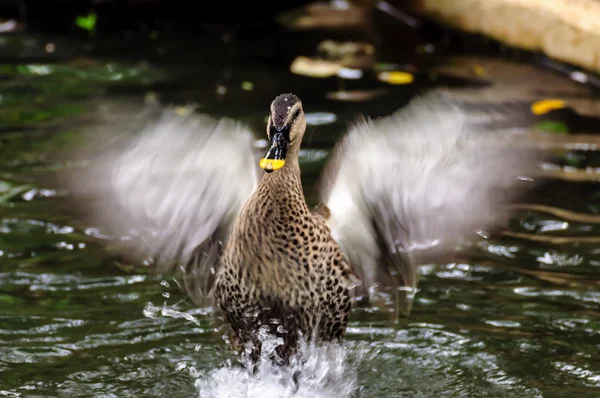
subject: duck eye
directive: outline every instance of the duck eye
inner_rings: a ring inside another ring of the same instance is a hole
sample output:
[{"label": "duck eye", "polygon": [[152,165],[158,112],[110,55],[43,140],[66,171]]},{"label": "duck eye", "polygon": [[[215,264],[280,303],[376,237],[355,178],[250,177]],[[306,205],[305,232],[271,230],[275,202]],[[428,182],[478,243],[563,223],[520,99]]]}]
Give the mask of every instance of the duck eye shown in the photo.
[{"label": "duck eye", "polygon": [[294,114],[293,118],[294,120],[298,118],[300,114],[300,109],[298,109]]}]

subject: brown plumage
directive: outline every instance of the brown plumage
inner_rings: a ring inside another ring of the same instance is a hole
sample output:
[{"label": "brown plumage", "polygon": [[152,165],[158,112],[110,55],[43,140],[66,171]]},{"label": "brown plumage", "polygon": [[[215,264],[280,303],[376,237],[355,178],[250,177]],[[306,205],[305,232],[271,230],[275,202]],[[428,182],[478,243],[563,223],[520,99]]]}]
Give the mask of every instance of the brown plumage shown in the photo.
[{"label": "brown plumage", "polygon": [[281,169],[263,175],[257,190],[243,207],[235,222],[224,251],[214,287],[215,298],[233,330],[235,339],[244,344],[250,343],[254,347],[252,356],[258,355],[260,344],[256,330],[265,325],[269,332],[284,340],[277,350],[280,357],[286,359],[294,350],[300,334],[307,338],[313,337],[321,341],[341,338],[344,334],[351,306],[351,290],[353,282],[353,272],[333,238],[323,216],[310,213],[305,201],[301,181],[298,154],[305,128],[304,116],[301,103],[296,96],[285,95],[276,98],[272,105],[268,131],[275,122],[280,126],[290,123],[290,143],[284,165]]},{"label": "brown plumage", "polygon": [[[272,103],[267,127],[268,149],[259,160],[251,131],[240,123],[176,109],[147,109],[135,117],[129,112],[122,120],[112,116],[110,126],[116,132],[140,130],[140,135],[116,134],[113,149],[99,155],[94,164],[68,180],[68,188],[81,198],[95,197],[97,206],[89,209],[96,223],[117,236],[128,235],[123,242],[140,243],[141,252],[158,273],[181,271],[186,291],[197,305],[212,295],[231,328],[233,343],[256,360],[261,353],[261,335],[267,331],[282,339],[275,358],[285,363],[296,350],[300,336],[321,341],[337,340],[345,333],[357,276],[361,283],[360,295],[378,283],[408,310],[411,300],[399,294],[398,287],[416,289],[418,264],[449,259],[459,238],[476,239],[503,224],[508,214],[498,207],[533,185],[530,180],[514,177],[530,171],[538,158],[534,152],[512,145],[507,132],[490,134],[495,118],[483,119],[480,111],[475,119],[445,93],[434,93],[417,99],[404,108],[385,118],[356,122],[334,149],[320,183],[320,199],[324,204],[310,212],[304,199],[298,156],[306,125],[302,102],[292,94],[279,95]],[[109,124],[97,123],[105,142]],[[491,114],[497,116],[500,109],[493,107]]]}]

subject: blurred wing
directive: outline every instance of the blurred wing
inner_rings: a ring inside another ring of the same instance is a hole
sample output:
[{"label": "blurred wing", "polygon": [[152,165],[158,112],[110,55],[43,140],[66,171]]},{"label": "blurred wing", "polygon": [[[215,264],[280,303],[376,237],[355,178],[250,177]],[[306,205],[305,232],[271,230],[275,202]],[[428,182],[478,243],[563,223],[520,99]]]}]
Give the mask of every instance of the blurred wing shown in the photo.
[{"label": "blurred wing", "polygon": [[111,123],[102,124],[94,129],[118,131],[118,135],[109,133],[111,144],[84,168],[69,177],[68,188],[95,223],[123,241],[136,244],[136,255],[151,257],[151,263],[161,274],[183,269],[186,288],[195,301],[200,300],[209,290],[221,250],[232,222],[258,185],[258,166],[251,130],[231,119],[216,119],[207,115],[195,114],[191,109],[154,107],[127,115],[120,119],[113,117]]},{"label": "blurred wing", "polygon": [[[528,180],[517,176],[530,170],[536,159],[528,150],[510,145],[510,136],[506,134],[492,134],[492,126],[482,122],[482,114],[472,118],[444,92],[435,92],[414,100],[408,105],[390,116],[374,120],[365,120],[353,126],[336,148],[323,174],[320,198],[331,210],[329,222],[332,233],[353,266],[362,278],[365,289],[376,283],[406,287],[409,292],[417,287],[417,266],[431,260],[438,261],[452,252],[460,237],[471,238],[500,226],[506,219],[500,205],[532,185]],[[409,308],[411,295],[407,293],[407,304]]]}]

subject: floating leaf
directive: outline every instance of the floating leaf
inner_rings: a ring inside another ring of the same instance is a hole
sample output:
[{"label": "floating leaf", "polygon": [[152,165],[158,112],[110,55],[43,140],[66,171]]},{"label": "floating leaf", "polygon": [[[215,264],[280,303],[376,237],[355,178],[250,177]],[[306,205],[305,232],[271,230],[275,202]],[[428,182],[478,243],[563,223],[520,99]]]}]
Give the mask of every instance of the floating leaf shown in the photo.
[{"label": "floating leaf", "polygon": [[475,65],[473,69],[475,74],[476,75],[480,77],[486,76],[485,75],[485,71],[484,67],[478,64],[476,65]]},{"label": "floating leaf", "polygon": [[92,32],[95,30],[96,23],[97,21],[97,17],[95,12],[91,12],[86,16],[78,16],[75,21],[76,25],[85,30]]},{"label": "floating leaf", "polygon": [[536,115],[541,115],[549,112],[553,110],[560,109],[564,108],[566,105],[564,101],[559,99],[544,99],[546,100],[537,101],[531,105],[531,112]]},{"label": "floating leaf", "polygon": [[562,122],[550,121],[543,121],[533,126],[533,129],[542,131],[553,134],[567,135],[569,133],[568,128],[566,124]]},{"label": "floating leaf", "polygon": [[293,61],[290,67],[290,71],[295,74],[313,77],[323,78],[328,77],[335,76],[342,67],[340,64],[328,61],[308,58],[309,57],[300,56]]},{"label": "floating leaf", "polygon": [[246,91],[252,91],[254,87],[254,84],[251,82],[247,81],[243,81],[241,85],[241,88]]},{"label": "floating leaf", "polygon": [[414,81],[414,76],[408,72],[396,71],[390,71],[388,72],[382,72],[378,74],[378,79],[387,83],[396,85],[409,84]]},{"label": "floating leaf", "polygon": [[342,91],[329,92],[324,95],[328,99],[351,102],[356,101],[365,101],[370,100],[384,93],[384,90],[356,90],[348,91],[340,90]]}]

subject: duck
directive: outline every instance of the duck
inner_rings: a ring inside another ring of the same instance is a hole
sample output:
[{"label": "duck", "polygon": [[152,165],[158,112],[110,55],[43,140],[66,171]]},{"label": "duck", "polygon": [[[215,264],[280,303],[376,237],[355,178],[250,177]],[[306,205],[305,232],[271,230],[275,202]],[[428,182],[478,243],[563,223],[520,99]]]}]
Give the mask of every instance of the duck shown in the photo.
[{"label": "duck", "polygon": [[306,203],[302,185],[299,161],[299,150],[306,127],[306,120],[300,99],[292,94],[283,94],[272,100],[267,125],[268,148],[258,165],[265,171],[257,188],[244,205],[234,222],[216,274],[214,289],[216,301],[234,331],[233,338],[237,345],[251,344],[253,359],[259,357],[261,342],[256,331],[262,328],[269,335],[281,339],[285,342],[277,347],[277,357],[286,360],[298,345],[298,339],[304,336],[321,341],[339,340],[343,336],[352,304],[352,287],[355,282],[355,274],[327,227],[326,207],[320,207],[313,214]]},{"label": "duck", "polygon": [[500,206],[523,195],[535,185],[535,178],[524,177],[539,158],[526,146],[515,145],[509,134],[498,134],[471,113],[445,89],[419,95],[392,114],[374,119],[363,117],[352,123],[328,156],[317,187],[319,204],[312,209],[306,204],[299,158],[308,121],[300,97],[290,93],[279,94],[270,105],[266,126],[266,140],[258,140],[250,127],[231,118],[213,116],[182,107],[159,107],[126,116],[121,124],[112,122],[110,129],[121,131],[120,138],[67,184],[74,196],[93,188],[98,205],[92,210],[93,220],[112,236],[116,236],[159,274],[179,273],[183,287],[193,302],[202,306],[208,298],[227,323],[231,345],[254,361],[260,359],[265,335],[274,336],[279,343],[271,359],[287,364],[302,342],[338,342],[344,340],[350,314],[358,298],[373,295],[374,288],[388,289],[394,300],[394,313],[408,312],[417,286],[419,265],[451,259],[459,243],[465,240],[484,239],[507,223],[508,215]]}]

